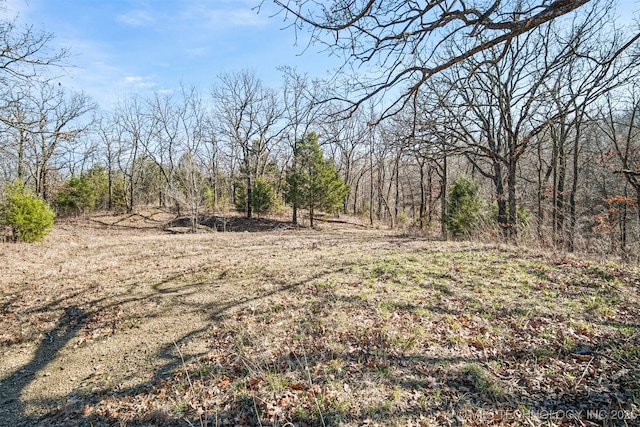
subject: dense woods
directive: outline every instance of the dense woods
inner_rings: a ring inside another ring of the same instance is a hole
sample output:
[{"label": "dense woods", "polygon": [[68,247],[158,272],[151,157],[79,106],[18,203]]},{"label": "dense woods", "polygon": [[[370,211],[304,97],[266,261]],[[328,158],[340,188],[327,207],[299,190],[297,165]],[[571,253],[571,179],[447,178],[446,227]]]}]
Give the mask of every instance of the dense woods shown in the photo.
[{"label": "dense woods", "polygon": [[[267,87],[256,70],[248,69],[227,73],[171,93],[131,94],[111,106],[97,106],[88,96],[43,77],[66,63],[67,53],[45,49],[49,35],[25,31],[13,22],[2,25],[3,42],[25,50],[21,60],[2,56],[0,179],[3,190],[18,180],[51,205],[59,215],[79,215],[98,209],[133,212],[141,206],[162,206],[190,219],[194,230],[201,215],[222,215],[237,207],[247,218],[270,213],[289,216],[296,223],[321,209],[328,213],[357,215],[371,225],[409,227],[434,236],[526,241],[567,250],[595,251],[637,258],[640,254],[640,110],[638,26],[620,23],[613,2],[571,2],[563,9],[507,11],[497,3],[485,13],[494,20],[470,14],[428,53],[436,33],[417,32],[417,10],[398,11],[397,21],[378,24],[399,36],[383,38],[357,21],[377,13],[390,18],[390,12],[363,8],[363,14],[332,28],[279,1],[284,10],[312,29],[311,42],[323,40],[323,32],[353,30],[354,43],[348,44],[341,31],[331,48],[349,51],[353,60],[379,65],[380,75],[351,81],[349,86],[321,81],[283,66],[280,87]],[[297,196],[292,171],[300,170],[302,150],[317,139],[321,163],[335,167],[342,182],[326,203]],[[451,183],[464,176],[479,188],[478,218],[453,230],[448,225]],[[355,37],[355,30],[379,37],[373,41]],[[519,23],[528,12],[532,19],[526,30]],[[346,2],[351,10],[357,12],[357,3]],[[404,18],[408,22],[402,33],[398,32]],[[511,27],[497,25],[510,19]]]}]

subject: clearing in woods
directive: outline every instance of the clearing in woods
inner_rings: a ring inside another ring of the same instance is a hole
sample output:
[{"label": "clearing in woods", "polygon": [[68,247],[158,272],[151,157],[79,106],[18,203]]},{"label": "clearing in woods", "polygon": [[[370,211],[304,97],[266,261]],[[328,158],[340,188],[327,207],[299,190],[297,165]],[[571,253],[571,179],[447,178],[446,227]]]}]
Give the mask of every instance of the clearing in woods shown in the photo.
[{"label": "clearing in woods", "polygon": [[173,234],[162,228],[162,214],[120,217],[104,216],[59,224],[43,244],[0,244],[0,425],[11,425],[489,425],[638,425],[640,396],[639,267],[538,252],[521,247],[435,241],[345,224],[322,223],[319,230],[295,229],[274,221],[256,221],[248,232],[238,232],[239,222],[226,233]]}]

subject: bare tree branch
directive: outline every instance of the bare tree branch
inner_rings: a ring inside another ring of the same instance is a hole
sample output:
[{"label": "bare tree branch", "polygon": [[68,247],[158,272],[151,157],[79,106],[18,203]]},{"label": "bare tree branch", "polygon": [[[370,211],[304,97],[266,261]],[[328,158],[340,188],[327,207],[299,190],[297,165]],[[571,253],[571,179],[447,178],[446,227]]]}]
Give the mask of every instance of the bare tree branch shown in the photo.
[{"label": "bare tree branch", "polygon": [[[383,112],[380,119],[394,115],[412,101],[424,83],[433,76],[484,51],[503,45],[505,53],[511,40],[581,7],[590,0],[532,0],[523,2],[439,0],[424,2],[400,0],[334,0],[330,2],[315,0],[273,0],[285,18],[292,16],[296,28],[309,28],[311,43],[325,43],[331,52],[346,54],[346,62],[361,66],[366,63],[371,66],[364,72],[365,81],[350,80],[358,88],[355,101],[338,95],[334,98],[349,103],[344,112],[351,112],[363,104],[399,87],[399,92]],[[453,54],[447,46],[462,42],[467,48]]]}]

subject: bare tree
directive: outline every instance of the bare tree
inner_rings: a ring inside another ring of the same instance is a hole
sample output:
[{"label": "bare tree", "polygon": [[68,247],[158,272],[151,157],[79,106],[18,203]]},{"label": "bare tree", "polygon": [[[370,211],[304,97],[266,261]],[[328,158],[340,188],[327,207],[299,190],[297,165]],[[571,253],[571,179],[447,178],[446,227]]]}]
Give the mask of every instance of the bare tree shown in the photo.
[{"label": "bare tree", "polygon": [[106,206],[108,210],[112,210],[114,206],[115,175],[117,145],[113,137],[113,124],[108,117],[104,116],[98,119],[96,125],[96,132],[102,149],[105,162],[105,167],[107,175],[107,202]]},{"label": "bare tree", "polygon": [[[172,164],[170,171],[169,191],[177,204],[186,206],[191,225],[191,231],[196,232],[201,208],[204,201],[204,194],[206,182],[204,148],[208,135],[208,131],[205,120],[206,112],[200,96],[194,88],[188,90],[183,87],[173,106],[172,123],[165,123],[159,120],[160,128],[172,129],[167,135],[172,137],[171,148],[169,152]],[[177,153],[180,157],[177,164],[173,165],[173,158]]]},{"label": "bare tree", "polygon": [[[620,200],[626,213],[630,206],[635,208],[637,213],[637,231],[636,240],[640,242],[640,89],[636,83],[629,88],[626,96],[620,96],[614,101],[612,96],[607,97],[606,103],[599,111],[599,118],[597,122],[609,145],[606,155],[610,167],[614,173],[622,177],[633,190],[633,197],[628,200],[624,196]],[[623,233],[623,244],[626,240],[626,233]],[[626,224],[623,225],[626,231]]]},{"label": "bare tree", "polygon": [[[486,50],[505,52],[514,39],[544,24],[579,8],[589,0],[528,0],[516,2],[440,0],[425,2],[398,0],[333,0],[328,2],[316,0],[273,0],[285,18],[292,17],[294,30],[309,29],[311,42],[325,45],[330,52],[344,57],[346,64],[372,64],[360,80],[351,79],[350,84],[358,90],[355,101],[349,101],[351,108],[356,108],[366,101],[394,89],[400,89],[381,114],[381,118],[395,114],[410,102],[414,102],[423,84],[431,77]],[[466,41],[464,49],[452,56],[446,45],[459,42]]]},{"label": "bare tree", "polygon": [[[540,95],[542,101],[536,105],[537,113],[534,119],[543,126],[542,131],[551,144],[551,157],[545,172],[538,171],[538,183],[539,193],[544,192],[541,180],[547,181],[553,177],[552,198],[552,235],[554,243],[566,246],[567,250],[573,251],[578,217],[577,200],[581,177],[581,152],[585,143],[585,126],[589,123],[588,110],[610,91],[636,78],[637,55],[630,54],[630,48],[636,44],[640,34],[631,34],[617,29],[610,16],[613,5],[607,1],[585,8],[585,16],[575,20],[566,29],[553,25],[555,44],[569,46],[571,55],[558,69],[543,82],[544,89]],[[540,200],[538,206],[538,218],[543,220]],[[537,144],[545,144],[545,138],[538,138]],[[537,151],[543,152],[540,146]]]},{"label": "bare tree", "polygon": [[214,114],[217,120],[216,127],[218,136],[225,139],[231,150],[238,150],[242,167],[241,171],[246,184],[247,197],[246,218],[252,218],[252,196],[253,184],[259,172],[266,164],[271,150],[280,136],[281,129],[276,129],[276,125],[281,117],[281,109],[274,90],[265,87],[254,73],[246,70],[241,72],[222,74],[219,78],[219,84],[214,87],[212,93],[214,101]]},{"label": "bare tree", "polygon": [[[31,97],[35,92],[42,91],[45,86],[44,82],[53,78],[50,72],[53,68],[61,68],[67,66],[65,62],[69,52],[65,49],[58,50],[51,48],[52,34],[34,29],[32,26],[22,26],[16,18],[12,19],[2,18],[0,22],[0,90],[3,105],[0,109],[1,132],[8,136],[0,145],[0,153],[2,153],[2,169],[6,179],[15,179],[26,180],[27,169],[29,165],[26,158],[29,145],[33,143],[33,139],[29,134],[39,120],[29,113],[34,101]],[[5,0],[0,0],[0,10],[6,11]]]},{"label": "bare tree", "polygon": [[154,132],[148,117],[144,100],[140,96],[131,95],[118,103],[114,112],[113,136],[117,142],[116,160],[120,171],[125,179],[123,191],[126,195],[127,213],[133,213],[136,202],[136,192],[140,183],[144,164],[143,159],[143,153],[144,147],[149,145],[149,141],[153,138]]},{"label": "bare tree", "polygon": [[[622,52],[632,44],[608,40],[609,46],[606,51],[596,51],[594,47],[601,43],[598,30],[607,23],[608,5],[595,4],[583,14],[574,16],[572,21],[563,23],[569,30],[560,30],[561,23],[550,23],[513,40],[503,49],[487,49],[474,57],[452,67],[443,77],[448,77],[443,82],[446,96],[442,97],[443,103],[456,123],[451,130],[466,149],[465,155],[478,172],[493,182],[497,207],[497,219],[506,237],[514,237],[517,231],[518,199],[517,195],[519,163],[539,134],[551,126],[549,134],[553,136],[556,130],[561,131],[563,140],[568,138],[570,128],[575,130],[575,124],[568,127],[563,124],[563,117],[581,118],[585,107],[612,86],[611,71],[621,69],[612,65]],[[557,81],[559,86],[555,93],[562,93],[563,104],[553,108],[545,118],[538,111],[548,105],[546,100],[556,97],[551,81]],[[465,47],[451,46],[453,53],[465,51]],[[574,197],[577,183],[571,184]]]},{"label": "bare tree", "polygon": [[[461,154],[456,144],[456,133],[451,130],[456,128],[458,114],[447,101],[446,89],[438,86],[436,82],[430,82],[429,86],[430,90],[424,94],[419,106],[412,110],[411,115],[407,119],[407,127],[410,131],[407,141],[408,148],[413,154],[419,166],[420,203],[419,216],[419,223],[421,227],[425,225],[424,220],[424,214],[428,216],[427,225],[435,213],[435,202],[440,200],[440,231],[443,239],[447,239],[448,233],[445,220],[447,213],[446,194],[447,196],[450,157]],[[461,114],[466,114],[466,106],[460,105],[458,109]],[[437,189],[433,181],[433,173],[438,177]],[[426,172],[428,181],[426,187],[424,181]]]},{"label": "bare tree", "polygon": [[55,50],[50,47],[54,34],[36,30],[31,26],[19,26],[17,19],[6,19],[0,20],[0,87],[10,86],[13,81],[30,81],[37,77],[40,81],[44,80],[45,73],[50,71],[52,67],[59,67],[68,66],[65,62],[68,55],[68,49]]},{"label": "bare tree", "polygon": [[366,139],[370,130],[368,126],[364,111],[357,112],[352,116],[340,119],[334,114],[338,107],[328,104],[324,110],[324,115],[321,121],[321,134],[323,141],[333,153],[334,159],[346,184],[351,188],[347,195],[344,206],[344,213],[348,212],[349,205],[351,205],[353,214],[357,214],[358,197],[361,181],[368,169],[366,157],[367,159]]},{"label": "bare tree", "polygon": [[[285,127],[283,138],[287,141],[290,150],[289,157],[293,163],[291,167],[295,169],[297,160],[295,155],[299,142],[310,132],[313,126],[318,126],[318,114],[317,103],[319,96],[319,83],[310,79],[307,75],[298,73],[296,70],[289,67],[284,67],[281,69],[284,78],[283,87],[283,116]],[[297,225],[297,217],[298,207],[295,200],[292,206],[292,222]]]},{"label": "bare tree", "polygon": [[29,86],[18,82],[6,88],[2,97],[0,120],[1,132],[5,136],[0,143],[0,154],[1,152],[3,174],[6,180],[12,180],[17,179],[24,183],[26,177],[28,149],[31,136],[29,129],[35,125],[33,116],[30,112],[29,93]]},{"label": "bare tree", "polygon": [[75,146],[91,127],[92,118],[85,116],[96,108],[96,104],[85,94],[76,92],[66,93],[62,87],[46,82],[35,82],[30,86],[31,90],[28,99],[28,105],[30,117],[23,126],[29,125],[28,147],[30,160],[27,164],[29,168],[29,178],[33,180],[36,193],[40,195],[47,201],[50,197],[50,175],[59,167],[56,163],[64,154],[73,154]]}]

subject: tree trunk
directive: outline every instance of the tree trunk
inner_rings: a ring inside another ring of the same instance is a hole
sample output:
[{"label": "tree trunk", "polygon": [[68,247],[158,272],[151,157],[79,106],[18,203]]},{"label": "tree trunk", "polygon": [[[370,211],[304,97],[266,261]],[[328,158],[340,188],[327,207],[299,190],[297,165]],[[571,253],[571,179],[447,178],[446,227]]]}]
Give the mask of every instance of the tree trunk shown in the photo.
[{"label": "tree trunk", "polygon": [[[292,223],[297,226],[298,223],[298,204],[297,200],[298,196],[298,187],[295,183],[294,193],[297,196],[293,197],[292,210]],[[297,158],[296,154],[298,153],[298,148],[297,139],[295,139],[293,150],[292,169],[296,174],[298,173]]]},{"label": "tree trunk", "polygon": [[564,244],[564,226],[565,192],[566,170],[566,156],[564,148],[564,141],[560,140],[558,147],[558,166],[556,176],[557,176],[555,197],[554,220],[555,218],[554,232],[555,244],[563,246]]},{"label": "tree trunk", "polygon": [[246,178],[247,186],[247,199],[246,214],[246,218],[251,220],[252,216],[252,185],[251,174],[247,172],[247,180]]},{"label": "tree trunk", "polygon": [[370,198],[369,215],[370,225],[373,226],[374,222],[374,212],[373,208],[374,202],[374,190],[373,169],[374,171],[373,164],[373,141],[371,141],[370,154]]},{"label": "tree trunk", "polygon": [[[350,184],[351,178],[351,161],[350,156],[347,156],[346,164],[346,169],[344,177],[344,181],[346,184]],[[344,199],[343,206],[343,212],[345,215],[348,214],[348,211],[350,192],[347,192]]]},{"label": "tree trunk", "polygon": [[397,226],[397,221],[399,210],[399,196],[400,192],[399,175],[399,164],[400,156],[396,157],[395,174],[395,196],[394,205],[393,224]]},{"label": "tree trunk", "polygon": [[23,181],[24,173],[24,154],[26,138],[21,132],[19,141],[18,152],[17,178],[21,182]]},{"label": "tree trunk", "polygon": [[355,183],[354,189],[353,208],[353,215],[357,215],[357,208],[358,194],[359,186],[362,176],[361,174],[357,179]]},{"label": "tree trunk", "polygon": [[129,178],[128,197],[127,209],[127,213],[133,213],[133,207],[134,189],[133,178],[130,174]]},{"label": "tree trunk", "polygon": [[636,234],[636,242],[640,244],[640,186],[635,186],[636,198],[636,211],[637,215]]},{"label": "tree trunk", "polygon": [[107,207],[109,211],[111,211],[113,207],[113,175],[111,162],[109,159],[107,172],[108,190],[108,194]]},{"label": "tree trunk", "polygon": [[516,188],[516,175],[517,163],[516,158],[512,155],[510,157],[508,175],[508,204],[509,208],[508,217],[508,227],[507,225],[509,239],[515,239],[517,235],[517,211]]},{"label": "tree trunk", "polygon": [[628,207],[628,203],[626,202],[627,198],[627,190],[625,187],[625,202],[623,203],[620,224],[621,229],[620,232],[620,253],[624,259],[628,256],[626,248],[627,246],[627,227]]},{"label": "tree trunk", "polygon": [[507,209],[507,199],[508,197],[505,192],[502,176],[502,166],[496,161],[494,161],[494,171],[493,180],[496,191],[497,215],[498,226],[499,226],[504,238],[509,238],[509,223]]},{"label": "tree trunk", "polygon": [[420,190],[420,195],[419,218],[419,226],[421,229],[424,228],[424,218],[426,213],[425,200],[425,191],[424,174],[425,176],[424,169],[424,162],[419,162]]},{"label": "tree trunk", "polygon": [[48,200],[48,191],[47,172],[46,167],[47,169],[47,165],[44,161],[41,169],[40,172],[40,193],[43,199],[46,201]]},{"label": "tree trunk", "polygon": [[576,213],[576,198],[578,186],[579,174],[579,147],[580,129],[577,124],[573,147],[573,160],[572,165],[573,169],[573,173],[571,191],[569,197],[569,227],[568,234],[567,249],[572,253],[575,249],[575,236],[577,220]]},{"label": "tree trunk", "polygon": [[427,221],[426,225],[431,226],[433,219],[434,214],[435,216],[435,202],[433,192],[433,176],[434,168],[430,166],[428,170],[427,191]]},{"label": "tree trunk", "polygon": [[383,190],[383,185],[384,175],[386,174],[383,162],[379,160],[377,171],[377,181],[376,185],[377,189],[377,219],[380,220],[384,218],[383,211],[383,199],[384,195]]},{"label": "tree trunk", "polygon": [[536,196],[537,206],[537,219],[536,230],[539,241],[543,241],[543,233],[542,229],[544,220],[544,213],[542,204],[544,195],[543,196],[544,188],[542,176],[543,165],[542,156],[541,141],[538,141],[537,148],[537,192]]},{"label": "tree trunk", "polygon": [[446,201],[448,189],[448,169],[446,149],[443,143],[444,153],[442,168],[441,189],[441,232],[443,240],[447,240],[448,238],[447,228],[446,221],[447,212]]}]

